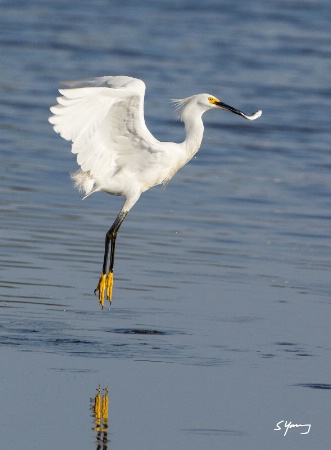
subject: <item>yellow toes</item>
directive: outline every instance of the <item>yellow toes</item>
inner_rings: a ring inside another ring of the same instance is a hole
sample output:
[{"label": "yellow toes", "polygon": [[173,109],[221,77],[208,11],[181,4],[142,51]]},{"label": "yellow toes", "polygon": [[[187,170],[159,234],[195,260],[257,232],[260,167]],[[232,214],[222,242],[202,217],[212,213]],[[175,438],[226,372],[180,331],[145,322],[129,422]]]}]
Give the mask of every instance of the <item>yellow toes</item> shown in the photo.
[{"label": "yellow toes", "polygon": [[113,273],[109,271],[108,275],[104,274],[101,275],[98,285],[95,290],[94,293],[99,292],[99,301],[100,305],[103,309],[104,306],[105,292],[106,290],[106,297],[109,301],[111,304],[112,300],[113,280]]},{"label": "yellow toes", "polygon": [[113,272],[109,272],[106,279],[106,294],[107,298],[111,304],[112,301],[112,297],[113,283]]},{"label": "yellow toes", "polygon": [[99,292],[99,302],[101,307],[103,308],[104,306],[104,293],[106,286],[106,274],[102,274],[100,278],[99,282],[95,290],[94,289],[94,294],[96,294],[96,292]]}]

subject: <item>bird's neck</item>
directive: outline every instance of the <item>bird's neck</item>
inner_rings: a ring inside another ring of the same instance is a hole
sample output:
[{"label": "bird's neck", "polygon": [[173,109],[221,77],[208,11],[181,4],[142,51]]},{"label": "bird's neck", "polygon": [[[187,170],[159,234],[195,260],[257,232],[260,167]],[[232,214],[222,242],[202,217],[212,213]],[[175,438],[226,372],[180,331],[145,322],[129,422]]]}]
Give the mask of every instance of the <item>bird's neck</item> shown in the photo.
[{"label": "bird's neck", "polygon": [[185,120],[185,116],[183,119],[185,126],[186,134],[186,138],[183,144],[184,144],[185,149],[187,156],[187,160],[190,160],[197,152],[200,148],[203,136],[204,128],[201,116],[190,117]]}]

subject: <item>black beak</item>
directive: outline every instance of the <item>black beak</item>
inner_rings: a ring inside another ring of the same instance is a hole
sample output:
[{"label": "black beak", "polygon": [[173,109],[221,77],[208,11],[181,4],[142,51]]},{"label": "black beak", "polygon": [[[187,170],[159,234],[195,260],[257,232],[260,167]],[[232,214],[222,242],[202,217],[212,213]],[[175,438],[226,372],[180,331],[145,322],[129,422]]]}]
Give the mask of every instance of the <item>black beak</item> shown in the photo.
[{"label": "black beak", "polygon": [[221,102],[216,102],[215,105],[216,105],[222,109],[227,110],[231,112],[245,117],[244,113],[241,112],[241,111],[234,108],[220,101]]},{"label": "black beak", "polygon": [[220,101],[218,102],[214,102],[216,103],[214,104],[222,109],[227,110],[233,113],[241,116],[247,119],[248,120],[254,120],[261,116],[262,112],[260,110],[254,113],[255,114],[247,115],[245,114],[239,110],[232,107]]}]

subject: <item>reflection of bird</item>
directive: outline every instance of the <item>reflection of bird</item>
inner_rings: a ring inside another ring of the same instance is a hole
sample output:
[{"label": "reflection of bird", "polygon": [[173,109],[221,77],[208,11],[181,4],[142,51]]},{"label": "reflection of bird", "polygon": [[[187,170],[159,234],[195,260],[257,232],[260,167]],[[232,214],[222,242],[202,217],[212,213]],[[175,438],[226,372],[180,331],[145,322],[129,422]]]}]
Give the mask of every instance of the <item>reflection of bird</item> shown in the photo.
[{"label": "reflection of bird", "polygon": [[[101,277],[95,292],[99,291],[100,305],[104,305],[104,291],[111,302],[112,294],[115,244],[117,233],[126,215],[140,197],[141,193],[156,185],[169,182],[176,172],[190,160],[198,150],[201,144],[204,129],[202,119],[203,113],[210,109],[224,109],[240,115],[249,120],[254,120],[261,116],[262,110],[249,116],[227,105],[210,94],[201,94],[175,101],[181,120],[185,123],[186,137],[183,143],[159,142],[147,129],[144,118],[144,101],[145,85],[142,80],[124,76],[107,76],[76,81],[63,82],[70,88],[58,90],[63,95],[57,99],[58,104],[50,108],[53,115],[49,119],[55,130],[65,139],[72,142],[72,152],[77,155],[77,159],[80,169],[72,175],[76,187],[85,193],[85,197],[95,192],[101,191],[125,197],[124,204],[115,221],[106,235],[103,268]],[[110,245],[110,263],[107,276],[107,265]]]}]

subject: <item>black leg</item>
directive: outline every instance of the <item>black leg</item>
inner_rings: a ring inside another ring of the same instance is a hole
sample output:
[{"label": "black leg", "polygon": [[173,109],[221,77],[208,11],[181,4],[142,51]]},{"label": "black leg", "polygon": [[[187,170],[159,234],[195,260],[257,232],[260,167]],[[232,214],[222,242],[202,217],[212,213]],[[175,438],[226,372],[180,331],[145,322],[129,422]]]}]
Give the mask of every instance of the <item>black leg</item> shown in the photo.
[{"label": "black leg", "polygon": [[109,271],[113,273],[114,261],[115,249],[115,245],[117,234],[118,231],[127,214],[127,212],[125,211],[121,211],[117,217],[111,228],[109,230],[106,235],[105,244],[105,253],[104,258],[103,273],[106,273],[107,260],[109,251],[109,244],[111,244],[110,258],[110,262]]},{"label": "black leg", "polygon": [[[115,251],[115,244],[118,231],[122,223],[128,212],[121,210],[115,221],[111,227],[106,234],[105,241],[105,247],[103,267],[102,274],[99,282],[97,287],[94,292],[95,293],[99,290],[99,301],[102,308],[104,304],[104,292],[106,289],[106,295],[110,303],[112,298],[113,276],[114,259]],[[110,245],[111,245],[110,256],[110,261],[108,277],[106,274],[107,272],[107,265]]]},{"label": "black leg", "polygon": [[111,243],[111,247],[110,262],[110,266],[109,271],[112,272],[113,272],[114,261],[115,249],[115,245],[117,234],[116,234],[112,236]]},{"label": "black leg", "polygon": [[107,270],[107,265],[109,250],[110,239],[108,237],[108,233],[106,234],[105,243],[104,258],[102,274],[106,274]]}]

